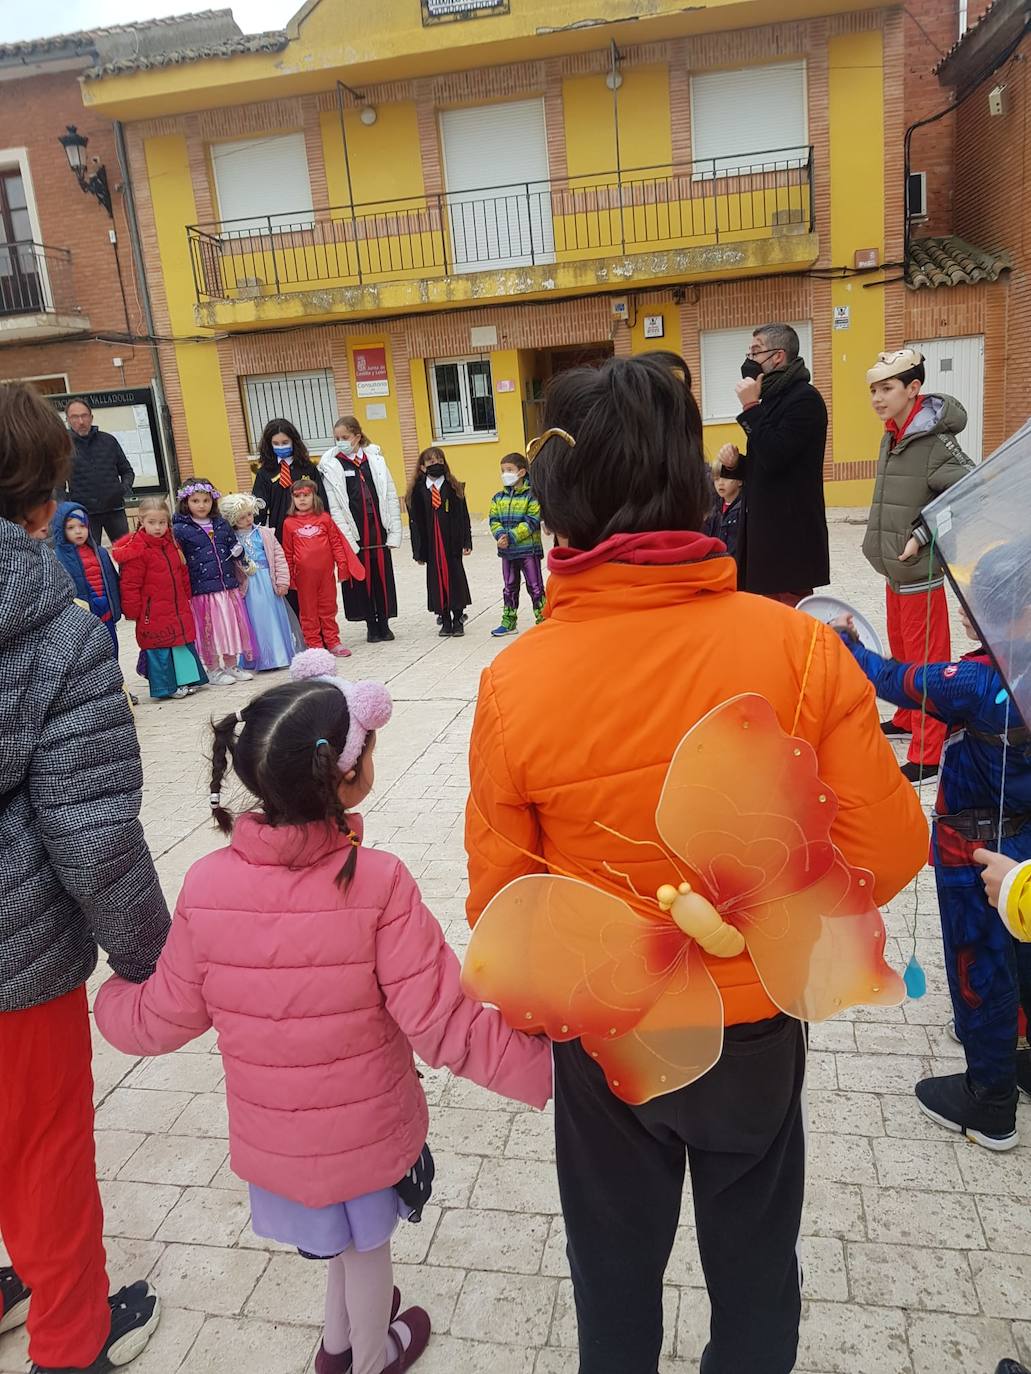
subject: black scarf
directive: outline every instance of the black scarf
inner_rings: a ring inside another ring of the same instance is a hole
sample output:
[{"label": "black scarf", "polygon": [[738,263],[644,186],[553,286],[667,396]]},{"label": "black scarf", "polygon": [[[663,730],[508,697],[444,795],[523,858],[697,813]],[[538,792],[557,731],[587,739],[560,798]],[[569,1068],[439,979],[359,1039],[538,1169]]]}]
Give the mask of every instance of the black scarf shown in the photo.
[{"label": "black scarf", "polygon": [[790,386],[799,381],[809,383],[811,379],[811,375],[802,358],[796,358],[784,368],[763,376],[760,396],[760,400],[764,402],[785,390]]}]

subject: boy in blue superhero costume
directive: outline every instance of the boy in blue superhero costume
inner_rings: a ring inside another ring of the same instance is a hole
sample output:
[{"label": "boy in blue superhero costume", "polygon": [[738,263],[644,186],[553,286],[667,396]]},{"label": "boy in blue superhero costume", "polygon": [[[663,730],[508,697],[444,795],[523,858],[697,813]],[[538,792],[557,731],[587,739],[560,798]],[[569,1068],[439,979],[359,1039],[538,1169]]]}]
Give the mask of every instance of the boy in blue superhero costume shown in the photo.
[{"label": "boy in blue superhero costume", "polygon": [[[1017,860],[1031,858],[1031,735],[1009,697],[1004,683],[983,646],[953,663],[903,664],[878,655],[859,644],[848,617],[834,624],[881,699],[903,708],[924,708],[951,729],[943,760],[932,828],[931,859],[935,871],[946,966],[957,1035],[965,1050],[967,1073],[926,1078],[915,1086],[922,1112],[940,1124],[996,1151],[1017,1146],[1016,1109],[1019,1092],[1031,1098],[1031,1050],[1017,1048],[1019,1007],[1031,1012],[1031,945],[1018,944],[989,903],[973,851],[989,847]],[[1025,584],[1020,604],[1031,605],[1031,561],[1027,547],[1004,546],[984,556],[975,573],[975,581],[1005,584],[1012,593],[1014,572]],[[964,612],[960,614],[967,634],[977,643],[979,634]],[[1000,796],[1003,816],[999,835]]]}]

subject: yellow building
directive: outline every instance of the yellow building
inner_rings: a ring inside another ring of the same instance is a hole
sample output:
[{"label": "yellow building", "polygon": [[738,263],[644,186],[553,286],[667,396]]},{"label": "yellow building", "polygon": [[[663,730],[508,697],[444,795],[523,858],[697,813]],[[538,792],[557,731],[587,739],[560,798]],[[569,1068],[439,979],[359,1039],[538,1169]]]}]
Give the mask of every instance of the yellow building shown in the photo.
[{"label": "yellow building", "polygon": [[829,500],[848,505],[866,497],[879,437],[862,376],[872,356],[902,329],[901,90],[904,12],[895,8],[856,9],[856,0],[711,0],[688,8],[669,0],[376,0],[308,0],[285,32],[243,37],[227,13],[214,17],[207,44],[108,63],[83,82],[85,106],[123,123],[181,467],[226,484],[244,482],[264,421],[285,414],[316,451],[328,445],[337,413],[355,413],[403,481],[422,447],[441,442],[480,513],[496,488],[498,458],[522,447],[539,426],[541,390],[551,374],[579,361],[666,347],[687,358],[701,402],[709,451],[737,435],[734,385],[752,328],[773,319],[793,322],[832,417],[827,470]]}]

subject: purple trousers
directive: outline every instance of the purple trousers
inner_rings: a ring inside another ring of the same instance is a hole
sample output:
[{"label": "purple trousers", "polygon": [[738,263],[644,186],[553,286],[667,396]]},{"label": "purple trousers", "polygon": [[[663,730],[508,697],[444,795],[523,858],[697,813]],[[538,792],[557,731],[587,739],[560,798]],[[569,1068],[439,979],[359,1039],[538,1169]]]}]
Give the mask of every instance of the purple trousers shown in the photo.
[{"label": "purple trousers", "polygon": [[521,580],[525,579],[527,590],[535,608],[543,601],[545,596],[542,573],[542,561],[538,555],[527,555],[520,558],[502,558],[504,584],[503,593],[503,605],[510,610],[516,610],[519,604]]}]

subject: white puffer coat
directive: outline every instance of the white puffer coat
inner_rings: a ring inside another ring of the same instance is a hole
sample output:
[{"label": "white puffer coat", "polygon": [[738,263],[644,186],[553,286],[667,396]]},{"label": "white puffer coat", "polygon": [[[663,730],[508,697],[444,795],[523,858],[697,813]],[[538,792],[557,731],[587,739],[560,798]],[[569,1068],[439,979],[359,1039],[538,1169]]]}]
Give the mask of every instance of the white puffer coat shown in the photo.
[{"label": "white puffer coat", "polygon": [[[400,504],[396,487],[381,449],[374,443],[358,450],[365,456],[379,499],[380,511],[387,546],[394,549],[399,548],[402,540],[402,524]],[[348,497],[345,469],[338,459],[336,445],[323,453],[318,466],[327,494],[329,512],[343,535],[356,553],[360,551],[360,537],[351,513]]]}]

